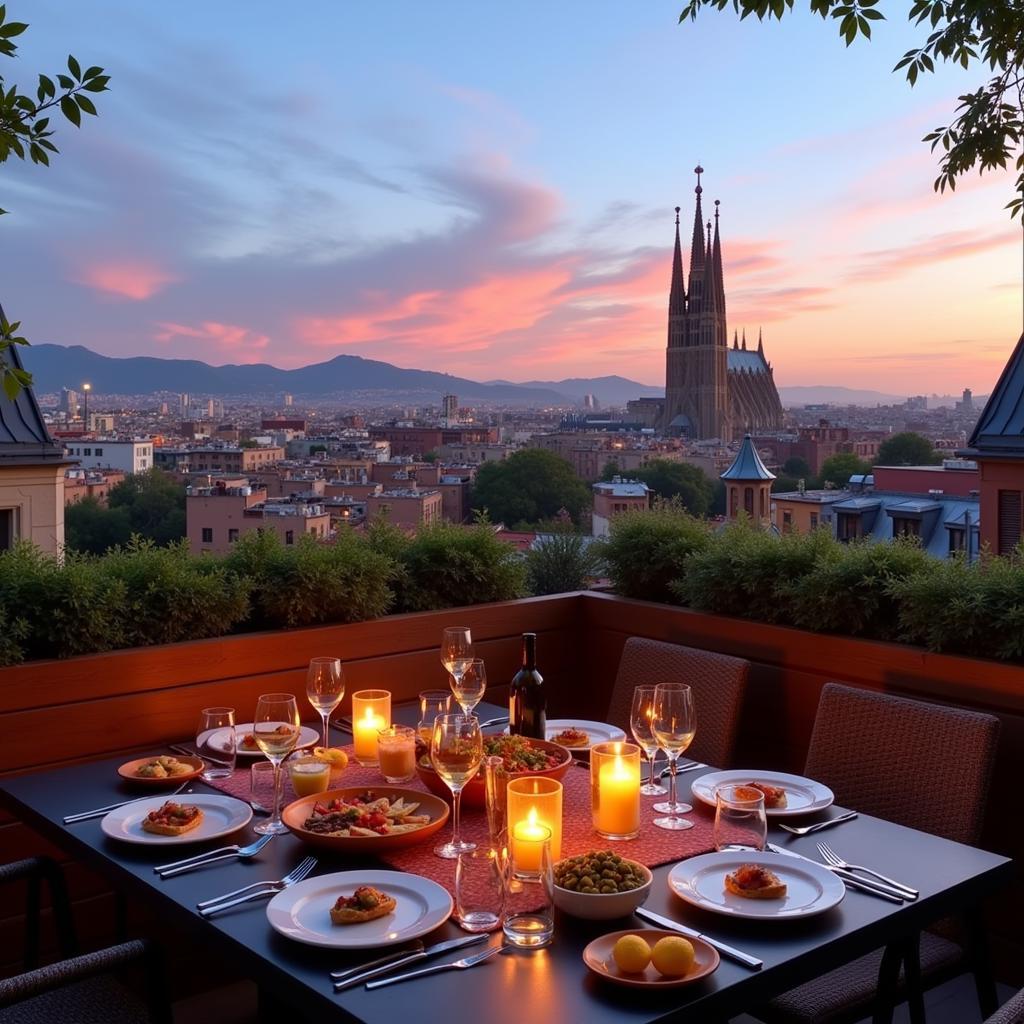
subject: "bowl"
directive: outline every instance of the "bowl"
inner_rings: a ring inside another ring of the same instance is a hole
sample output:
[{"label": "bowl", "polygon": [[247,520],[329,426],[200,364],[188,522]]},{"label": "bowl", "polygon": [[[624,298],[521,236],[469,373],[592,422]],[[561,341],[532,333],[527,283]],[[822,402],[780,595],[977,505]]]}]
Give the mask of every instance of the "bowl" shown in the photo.
[{"label": "bowl", "polygon": [[639,870],[646,880],[642,885],[635,889],[624,892],[604,894],[593,894],[583,893],[561,887],[557,883],[553,885],[553,904],[562,911],[574,917],[591,920],[607,920],[625,917],[631,914],[646,901],[651,888],[653,876],[649,869],[635,861],[627,862]]},{"label": "bowl", "polygon": [[[382,851],[398,849],[418,844],[438,832],[448,820],[450,812],[447,804],[437,797],[414,790],[398,788],[391,786],[363,786],[332,789],[300,798],[288,804],[281,812],[281,820],[295,836],[309,845],[338,853],[376,854]],[[361,795],[370,789],[377,798],[386,797],[393,803],[402,798],[408,803],[419,803],[417,814],[429,814],[431,821],[414,830],[390,835],[362,836],[336,836],[319,834],[305,829],[302,825],[312,813],[317,802],[328,803],[336,798],[350,798]]]},{"label": "bowl", "polygon": [[[551,768],[510,773],[508,779],[538,776],[559,780],[565,775],[572,763],[573,756],[569,750],[559,745],[546,740],[530,739],[531,747],[542,749],[561,758],[559,763]],[[465,786],[462,793],[462,808],[486,809],[486,796],[484,775],[482,767]],[[417,762],[417,771],[420,779],[431,792],[447,800],[451,800],[451,792],[429,762],[429,757],[421,757]],[[503,734],[485,735],[485,740],[500,738]]]}]

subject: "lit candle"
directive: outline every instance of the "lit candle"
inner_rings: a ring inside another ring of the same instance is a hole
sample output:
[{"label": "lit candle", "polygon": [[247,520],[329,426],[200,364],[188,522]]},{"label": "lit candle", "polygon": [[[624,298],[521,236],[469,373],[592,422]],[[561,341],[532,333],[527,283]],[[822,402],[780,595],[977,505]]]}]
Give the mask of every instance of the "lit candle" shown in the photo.
[{"label": "lit candle", "polygon": [[378,735],[378,758],[381,772],[387,782],[394,783],[406,782],[414,778],[416,773],[415,747],[416,731],[412,728],[401,726],[391,726],[380,731]]},{"label": "lit candle", "polygon": [[538,874],[541,870],[541,861],[544,842],[551,838],[551,830],[538,822],[536,810],[531,808],[527,818],[518,822],[514,825],[512,839],[512,856],[515,872],[519,875]]},{"label": "lit candle", "polygon": [[352,719],[355,757],[362,765],[372,765],[378,762],[378,736],[381,730],[390,726],[390,695],[389,691],[365,690],[353,694],[353,715]]},{"label": "lit candle", "polygon": [[641,771],[639,760],[639,748],[631,744],[620,743],[600,745],[609,749],[592,751],[592,769],[597,768],[593,798],[594,826],[597,832],[608,838],[631,838],[639,832]]},{"label": "lit candle", "polygon": [[554,862],[561,857],[563,787],[560,781],[544,777],[515,777],[507,782],[507,821],[515,822],[527,819],[531,811],[535,813],[538,824],[549,829],[551,833],[551,855]]}]

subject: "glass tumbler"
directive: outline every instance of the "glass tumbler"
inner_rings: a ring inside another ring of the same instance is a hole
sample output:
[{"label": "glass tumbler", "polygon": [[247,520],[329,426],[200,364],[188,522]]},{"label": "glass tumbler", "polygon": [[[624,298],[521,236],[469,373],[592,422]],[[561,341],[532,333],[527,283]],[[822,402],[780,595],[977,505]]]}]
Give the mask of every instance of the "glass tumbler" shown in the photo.
[{"label": "glass tumbler", "polygon": [[767,837],[767,824],[763,794],[753,787],[745,786],[724,785],[716,788],[716,809],[714,825],[714,840],[716,850],[720,852],[747,852],[764,850]]},{"label": "glass tumbler", "polygon": [[201,777],[207,781],[229,778],[234,773],[236,762],[236,742],[234,708],[221,707],[203,709],[200,714],[196,737],[196,750],[204,762],[204,768]]},{"label": "glass tumbler", "polygon": [[504,916],[506,896],[505,869],[500,850],[489,846],[480,846],[473,850],[460,853],[457,861],[455,877],[455,917],[462,930],[475,933],[490,932],[500,927]]},{"label": "glass tumbler", "polygon": [[535,880],[523,882],[521,899],[527,900],[533,909],[506,915],[502,926],[506,942],[510,945],[521,948],[537,948],[547,945],[551,940],[554,929],[553,906],[553,871],[550,847],[550,830],[540,826],[541,832],[546,834],[528,842],[528,849],[522,839],[518,840],[513,855],[513,868],[519,856],[519,867],[537,867]]},{"label": "glass tumbler", "polygon": [[250,802],[255,810],[269,814],[273,805],[275,785],[274,778],[274,766],[267,760],[257,760],[252,763],[250,770]]}]

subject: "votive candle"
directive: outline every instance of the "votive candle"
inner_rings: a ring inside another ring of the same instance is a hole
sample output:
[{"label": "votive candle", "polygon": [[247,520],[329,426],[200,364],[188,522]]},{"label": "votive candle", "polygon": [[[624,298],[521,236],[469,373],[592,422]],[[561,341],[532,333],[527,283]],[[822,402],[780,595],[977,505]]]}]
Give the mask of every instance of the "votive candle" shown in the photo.
[{"label": "votive candle", "polygon": [[535,812],[537,822],[551,831],[551,854],[553,862],[559,860],[561,855],[563,804],[563,787],[560,781],[542,776],[525,776],[508,780],[506,793],[507,821],[514,823],[527,819],[531,811]]},{"label": "votive candle", "polygon": [[409,782],[416,775],[416,761],[415,754],[416,730],[409,727],[399,725],[386,727],[378,732],[378,757],[381,773],[389,783]]},{"label": "votive candle", "polygon": [[591,752],[592,807],[594,828],[602,837],[610,839],[629,839],[638,835],[640,820],[640,790],[641,780],[640,747],[631,743],[617,742],[595,745]]},{"label": "votive candle", "polygon": [[391,695],[389,691],[381,690],[363,690],[352,694],[352,722],[355,758],[364,766],[378,764],[378,735],[382,729],[388,728],[391,723]]},{"label": "votive candle", "polygon": [[527,818],[514,824],[512,832],[512,852],[513,870],[518,877],[536,877],[541,873],[544,845],[551,839],[551,830],[538,822],[536,810],[531,810]]}]

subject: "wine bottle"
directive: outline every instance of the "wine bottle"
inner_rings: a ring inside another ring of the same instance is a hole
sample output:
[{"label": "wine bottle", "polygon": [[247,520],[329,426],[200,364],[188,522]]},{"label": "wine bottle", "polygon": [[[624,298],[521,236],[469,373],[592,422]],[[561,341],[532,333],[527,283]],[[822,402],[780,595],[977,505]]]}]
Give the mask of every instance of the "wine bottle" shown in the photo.
[{"label": "wine bottle", "polygon": [[543,678],[536,668],[536,633],[524,633],[523,638],[523,652],[522,667],[513,678],[510,685],[509,712],[509,734],[539,739],[546,739],[546,700],[543,688]]}]

